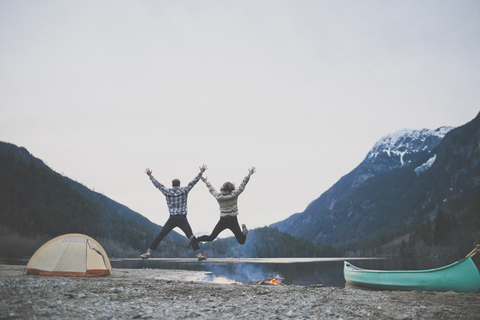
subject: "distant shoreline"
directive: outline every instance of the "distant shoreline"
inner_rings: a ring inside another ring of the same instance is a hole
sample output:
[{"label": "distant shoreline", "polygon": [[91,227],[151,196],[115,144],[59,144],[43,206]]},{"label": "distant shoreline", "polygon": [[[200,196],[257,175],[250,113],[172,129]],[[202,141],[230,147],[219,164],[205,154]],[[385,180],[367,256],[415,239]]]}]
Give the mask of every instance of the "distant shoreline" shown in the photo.
[{"label": "distant shoreline", "polygon": [[[329,257],[323,258],[311,257],[313,258],[304,257],[304,258],[293,257],[291,258],[208,258],[208,262],[226,262],[233,263],[231,262],[248,263],[287,263],[310,262],[345,261],[346,260],[381,260],[390,259],[392,258],[374,257],[353,257],[343,258],[339,257],[327,258]],[[150,258],[148,261],[153,260],[175,262],[197,262],[197,258]],[[109,261],[123,261],[138,260],[138,258],[113,258]]]}]

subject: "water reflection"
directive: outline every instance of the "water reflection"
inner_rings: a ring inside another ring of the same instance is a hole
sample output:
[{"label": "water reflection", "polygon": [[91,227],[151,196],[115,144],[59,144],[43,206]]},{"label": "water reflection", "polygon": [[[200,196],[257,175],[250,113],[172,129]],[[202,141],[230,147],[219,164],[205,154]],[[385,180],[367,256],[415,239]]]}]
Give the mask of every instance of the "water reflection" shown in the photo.
[{"label": "water reflection", "polygon": [[111,263],[113,268],[143,268],[176,269],[211,272],[207,277],[198,280],[229,283],[238,282],[247,284],[273,277],[283,278],[282,283],[286,284],[305,285],[320,284],[331,287],[345,287],[345,282],[343,276],[343,258],[331,259],[310,258],[310,259],[286,258],[280,259],[212,259],[202,262],[197,262],[196,259],[150,259],[146,261],[135,259],[126,259],[112,260]]},{"label": "water reflection", "polygon": [[390,270],[417,270],[437,268],[453,262],[439,259],[403,259],[349,258],[291,258],[219,259],[212,258],[200,263],[195,259],[150,259],[145,261],[138,259],[120,259],[111,261],[112,267],[117,268],[149,268],[190,270],[211,272],[207,276],[199,280],[228,283],[238,282],[247,284],[273,277],[283,278],[282,283],[286,284],[305,285],[322,284],[328,287],[345,287],[345,281],[343,275],[343,262],[346,260],[361,268],[367,269]]}]

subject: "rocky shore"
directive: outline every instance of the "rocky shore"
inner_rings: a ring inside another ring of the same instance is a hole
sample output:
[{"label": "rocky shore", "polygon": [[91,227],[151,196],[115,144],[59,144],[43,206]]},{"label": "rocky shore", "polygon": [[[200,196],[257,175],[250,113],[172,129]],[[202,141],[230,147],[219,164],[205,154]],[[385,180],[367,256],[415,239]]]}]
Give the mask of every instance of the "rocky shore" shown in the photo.
[{"label": "rocky shore", "polygon": [[23,267],[0,265],[0,319],[203,319],[406,319],[480,319],[480,295],[476,294],[424,292],[370,291],[348,288],[332,288],[316,286],[299,286],[293,285],[283,286],[244,284],[221,284],[195,280],[204,276],[203,272],[176,270],[142,269],[114,269],[114,276],[91,278],[46,277],[23,275]]}]

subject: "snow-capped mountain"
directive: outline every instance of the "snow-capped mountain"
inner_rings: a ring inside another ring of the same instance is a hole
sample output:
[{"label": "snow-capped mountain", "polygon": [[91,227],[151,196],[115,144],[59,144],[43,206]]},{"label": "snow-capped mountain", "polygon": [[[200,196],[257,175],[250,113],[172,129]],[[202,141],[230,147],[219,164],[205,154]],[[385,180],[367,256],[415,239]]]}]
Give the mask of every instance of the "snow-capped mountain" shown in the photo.
[{"label": "snow-capped mountain", "polygon": [[407,156],[423,151],[427,151],[433,149],[453,127],[442,127],[436,130],[425,129],[421,130],[402,129],[382,137],[374,146],[367,155],[366,160],[378,158],[385,155],[391,159],[398,160],[396,167],[401,167],[410,164],[412,160]]},{"label": "snow-capped mountain", "polygon": [[418,155],[420,152],[432,150],[443,138],[454,127],[442,127],[435,130],[426,129],[420,130],[402,129],[382,137],[367,154],[365,161],[370,162],[383,158],[388,158],[392,169],[409,165],[412,161],[416,161],[414,155]]},{"label": "snow-capped mountain", "polygon": [[[457,200],[467,195],[471,196],[474,188],[480,186],[480,180],[471,170],[480,170],[480,113],[473,121],[459,128],[444,127],[434,130],[425,129],[421,130],[403,129],[382,137],[373,147],[359,166],[343,177],[328,190],[308,205],[304,212],[295,214],[283,221],[270,225],[295,236],[326,244],[336,244],[370,238],[389,232],[413,226],[425,222],[427,218],[434,218],[439,207],[446,209],[453,201],[448,202],[448,195]],[[466,134],[469,129],[472,133]]]},{"label": "snow-capped mountain", "polygon": [[454,128],[452,127],[442,127],[436,130],[426,129],[419,130],[407,129],[402,129],[384,136],[377,141],[364,160],[352,173],[355,172],[354,176],[356,176],[350,187],[355,188],[359,186],[368,179],[379,173],[385,172],[402,167],[407,166],[421,158],[427,153],[437,146],[446,134]]}]

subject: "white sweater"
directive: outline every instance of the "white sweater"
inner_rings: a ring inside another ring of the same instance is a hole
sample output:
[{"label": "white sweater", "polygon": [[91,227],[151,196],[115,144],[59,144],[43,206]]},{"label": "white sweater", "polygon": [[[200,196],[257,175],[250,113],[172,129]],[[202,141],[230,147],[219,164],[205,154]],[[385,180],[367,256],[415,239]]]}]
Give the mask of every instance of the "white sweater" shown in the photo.
[{"label": "white sweater", "polygon": [[234,190],[229,193],[225,191],[219,192],[213,188],[213,186],[209,182],[205,183],[209,191],[217,200],[219,204],[220,208],[220,217],[237,216],[238,212],[237,200],[238,196],[243,192],[245,187],[249,180],[247,175],[243,180],[241,184]]}]

